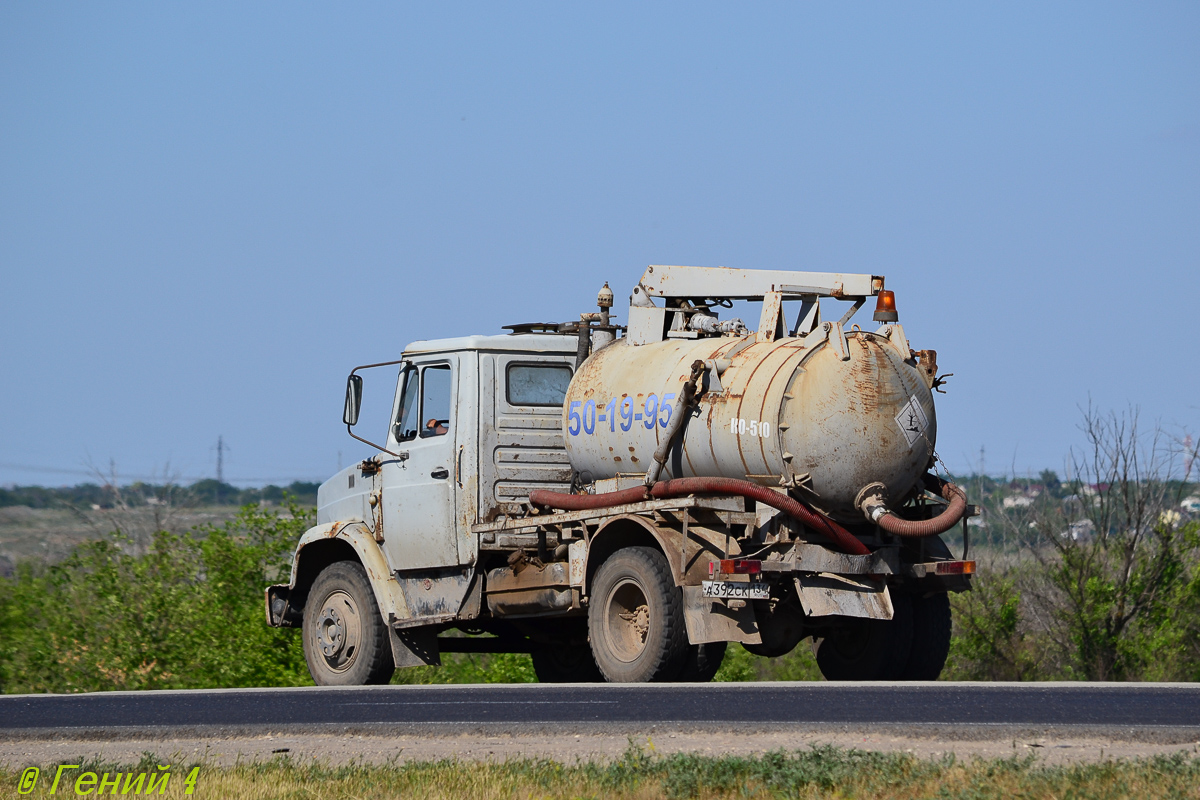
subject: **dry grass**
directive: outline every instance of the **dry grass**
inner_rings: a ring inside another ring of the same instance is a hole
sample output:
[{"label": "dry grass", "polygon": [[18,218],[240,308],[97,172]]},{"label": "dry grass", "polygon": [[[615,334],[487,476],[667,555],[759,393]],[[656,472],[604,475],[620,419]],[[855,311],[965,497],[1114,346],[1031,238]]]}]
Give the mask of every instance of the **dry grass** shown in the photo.
[{"label": "dry grass", "polygon": [[[64,508],[32,509],[24,506],[0,507],[0,558],[5,558],[13,565],[26,559],[56,563],[62,560],[79,544],[101,538],[113,529],[115,522],[124,528],[152,529],[154,508],[139,508],[115,521],[113,511],[75,510]],[[221,525],[234,517],[238,509],[233,506],[205,506],[192,508],[174,509],[169,523],[161,526],[176,533],[204,524]]]},{"label": "dry grass", "polygon": [[[1022,798],[1064,800],[1071,798],[1200,798],[1200,759],[1180,756],[1047,767],[1031,757],[958,762],[951,758],[924,760],[905,754],[889,754],[821,746],[803,751],[770,753],[755,757],[710,757],[688,754],[661,756],[631,745],[622,758],[611,762],[587,762],[565,765],[549,760],[520,759],[495,764],[449,760],[376,766],[358,765],[335,767],[283,758],[225,768],[202,766],[193,797],[232,800],[291,798],[298,800],[367,800],[377,798],[624,798],[635,800],[646,798],[879,798],[901,800],[912,798],[961,798],[973,800]],[[85,764],[81,770],[104,772],[154,771],[155,761],[150,757],[140,765]],[[183,779],[190,767],[175,765],[167,797],[185,797]],[[28,797],[48,796],[53,765],[42,768],[42,782]],[[0,786],[16,797],[17,771],[0,772]],[[58,794],[75,794],[65,783],[59,786]]]}]

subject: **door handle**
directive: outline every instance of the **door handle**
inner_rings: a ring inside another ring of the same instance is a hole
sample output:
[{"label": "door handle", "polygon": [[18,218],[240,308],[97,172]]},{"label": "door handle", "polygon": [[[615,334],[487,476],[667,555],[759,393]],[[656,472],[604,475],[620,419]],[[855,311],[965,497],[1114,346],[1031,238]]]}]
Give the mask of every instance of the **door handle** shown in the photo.
[{"label": "door handle", "polygon": [[435,479],[445,479],[449,477],[449,471],[445,468],[440,467],[435,469],[431,472],[431,477]]}]

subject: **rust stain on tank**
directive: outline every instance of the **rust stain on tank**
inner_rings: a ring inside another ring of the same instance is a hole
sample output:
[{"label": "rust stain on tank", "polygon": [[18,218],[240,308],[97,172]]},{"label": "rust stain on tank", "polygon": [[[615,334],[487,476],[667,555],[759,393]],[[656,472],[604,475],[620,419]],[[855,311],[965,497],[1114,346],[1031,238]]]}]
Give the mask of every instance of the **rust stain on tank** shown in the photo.
[{"label": "rust stain on tank", "polygon": [[859,358],[852,359],[850,363],[850,376],[853,382],[854,391],[846,396],[858,400],[864,413],[872,413],[878,411],[881,406],[880,386],[881,386],[879,358],[881,354],[878,346],[873,347],[866,340],[865,334],[853,337],[859,349]]}]

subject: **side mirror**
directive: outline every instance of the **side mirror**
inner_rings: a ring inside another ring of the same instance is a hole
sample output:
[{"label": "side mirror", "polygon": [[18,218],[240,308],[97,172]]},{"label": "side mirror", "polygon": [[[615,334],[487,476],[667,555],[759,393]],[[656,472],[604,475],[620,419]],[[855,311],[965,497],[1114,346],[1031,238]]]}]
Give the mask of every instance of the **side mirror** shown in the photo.
[{"label": "side mirror", "polygon": [[357,423],[361,406],[363,378],[356,374],[351,374],[348,378],[346,392],[343,420],[347,426],[353,426]]}]

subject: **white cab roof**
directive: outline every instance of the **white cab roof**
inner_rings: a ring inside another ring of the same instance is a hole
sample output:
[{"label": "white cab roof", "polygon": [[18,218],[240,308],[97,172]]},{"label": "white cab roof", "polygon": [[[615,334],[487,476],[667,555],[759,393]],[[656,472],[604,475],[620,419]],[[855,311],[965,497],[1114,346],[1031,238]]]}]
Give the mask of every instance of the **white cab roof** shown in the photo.
[{"label": "white cab roof", "polygon": [[404,349],[403,357],[421,354],[456,351],[476,351],[480,350],[518,352],[551,352],[576,353],[578,341],[576,335],[546,334],[505,334],[503,335],[476,335],[435,340],[422,340],[411,343]]}]

